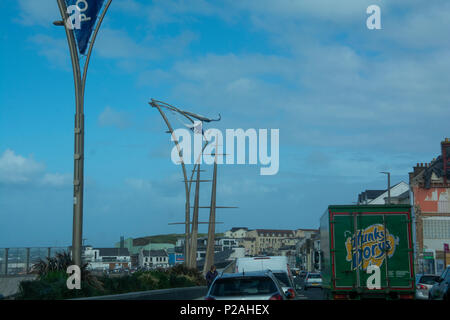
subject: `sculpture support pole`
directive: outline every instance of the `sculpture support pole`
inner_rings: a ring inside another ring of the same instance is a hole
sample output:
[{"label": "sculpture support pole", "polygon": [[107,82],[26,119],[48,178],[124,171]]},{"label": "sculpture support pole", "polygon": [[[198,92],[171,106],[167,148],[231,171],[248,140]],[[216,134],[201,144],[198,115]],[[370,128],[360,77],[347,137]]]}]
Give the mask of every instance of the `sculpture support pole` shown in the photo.
[{"label": "sculpture support pole", "polygon": [[190,235],[190,193],[187,176],[185,164],[182,155],[182,151],[179,145],[178,141],[171,125],[163,111],[161,110],[160,106],[156,103],[150,102],[152,106],[157,108],[166,124],[172,136],[172,140],[173,140],[177,148],[178,153],[180,158],[185,184],[186,203],[185,208],[185,250],[184,254],[185,258],[185,265],[189,267],[191,266],[190,255],[189,241]]},{"label": "sculpture support pole", "polygon": [[197,168],[197,179],[196,184],[195,195],[193,215],[191,239],[191,249],[190,247],[191,253],[191,267],[196,269],[197,265],[197,246],[198,226],[198,222],[199,202],[199,198],[200,176],[200,163],[198,163]]},{"label": "sculpture support pole", "polygon": [[210,212],[208,231],[207,249],[206,252],[205,263],[203,271],[205,275],[214,263],[215,235],[215,227],[216,219],[215,215],[216,211],[216,196],[217,174],[217,167],[218,145],[218,138],[216,135],[216,143],[215,152],[214,167],[212,185]]}]

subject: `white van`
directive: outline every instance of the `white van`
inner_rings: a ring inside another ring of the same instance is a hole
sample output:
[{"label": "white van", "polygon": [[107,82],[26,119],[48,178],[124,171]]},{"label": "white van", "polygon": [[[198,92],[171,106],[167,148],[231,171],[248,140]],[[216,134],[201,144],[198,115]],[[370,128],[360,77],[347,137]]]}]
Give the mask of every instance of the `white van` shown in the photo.
[{"label": "white van", "polygon": [[281,283],[284,291],[289,291],[295,298],[295,293],[293,281],[291,271],[289,266],[288,261],[286,256],[262,256],[258,257],[250,257],[240,258],[236,259],[235,273],[242,273],[256,271],[261,271],[270,270]]},{"label": "white van", "polygon": [[276,270],[281,270],[286,271],[291,276],[291,272],[289,266],[288,261],[286,256],[262,256],[258,257],[250,257],[238,258],[236,261],[236,268],[235,273],[245,272],[258,271],[263,271],[268,269],[273,271]]}]

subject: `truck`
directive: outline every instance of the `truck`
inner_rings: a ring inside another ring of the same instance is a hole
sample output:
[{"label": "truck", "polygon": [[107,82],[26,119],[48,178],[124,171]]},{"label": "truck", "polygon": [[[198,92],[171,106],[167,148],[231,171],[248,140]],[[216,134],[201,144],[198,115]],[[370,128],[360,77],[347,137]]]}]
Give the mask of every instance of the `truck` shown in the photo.
[{"label": "truck", "polygon": [[411,206],[399,204],[389,204],[387,205],[330,205],[322,216],[320,222],[320,260],[324,299],[334,300],[343,299],[357,300],[366,299],[384,299],[388,300],[405,299],[414,299],[415,293],[415,282]]}]

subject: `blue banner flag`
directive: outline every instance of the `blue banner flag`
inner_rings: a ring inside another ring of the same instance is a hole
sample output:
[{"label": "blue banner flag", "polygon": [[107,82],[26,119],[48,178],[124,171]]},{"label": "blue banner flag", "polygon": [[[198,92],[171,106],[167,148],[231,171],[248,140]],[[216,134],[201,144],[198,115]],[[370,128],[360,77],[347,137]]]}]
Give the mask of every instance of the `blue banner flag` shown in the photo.
[{"label": "blue banner flag", "polygon": [[[75,20],[74,27],[75,35],[78,46],[79,51],[81,54],[85,54],[89,41],[99,13],[103,5],[104,0],[65,0],[68,9],[69,19],[71,20]],[[76,11],[74,6],[78,7]]]}]

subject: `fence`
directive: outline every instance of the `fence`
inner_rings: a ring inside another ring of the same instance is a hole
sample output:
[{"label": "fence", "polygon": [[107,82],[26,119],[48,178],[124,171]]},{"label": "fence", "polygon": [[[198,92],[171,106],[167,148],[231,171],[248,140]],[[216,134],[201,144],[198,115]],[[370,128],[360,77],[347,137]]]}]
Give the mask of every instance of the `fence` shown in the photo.
[{"label": "fence", "polygon": [[32,269],[32,266],[41,260],[45,260],[49,257],[54,257],[58,253],[65,252],[63,251],[69,252],[69,247],[30,247],[28,248],[0,248],[0,275],[21,275],[30,273]]}]

